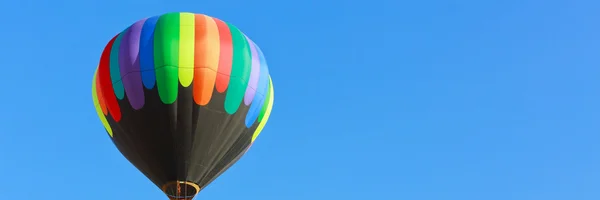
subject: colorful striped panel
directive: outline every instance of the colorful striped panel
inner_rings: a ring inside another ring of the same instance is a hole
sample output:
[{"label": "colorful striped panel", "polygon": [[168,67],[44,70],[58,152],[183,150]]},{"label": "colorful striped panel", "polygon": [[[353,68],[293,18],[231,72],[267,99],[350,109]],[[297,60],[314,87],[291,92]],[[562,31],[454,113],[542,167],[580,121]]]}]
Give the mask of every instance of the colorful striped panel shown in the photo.
[{"label": "colorful striped panel", "polygon": [[144,88],[151,89],[157,88],[160,100],[165,104],[171,104],[178,98],[178,86],[188,87],[192,86],[194,102],[200,106],[206,106],[211,100],[213,90],[225,95],[224,111],[230,114],[236,113],[240,105],[250,106],[246,119],[246,126],[249,127],[257,121],[261,123],[270,101],[268,95],[272,88],[265,58],[260,48],[236,27],[220,20],[206,15],[189,13],[168,13],[163,15],[148,18],[138,21],[114,37],[106,46],[102,54],[94,83],[94,101],[103,115],[110,114],[117,123],[120,119],[121,113],[118,102],[126,97],[134,111],[142,109],[145,103]]}]

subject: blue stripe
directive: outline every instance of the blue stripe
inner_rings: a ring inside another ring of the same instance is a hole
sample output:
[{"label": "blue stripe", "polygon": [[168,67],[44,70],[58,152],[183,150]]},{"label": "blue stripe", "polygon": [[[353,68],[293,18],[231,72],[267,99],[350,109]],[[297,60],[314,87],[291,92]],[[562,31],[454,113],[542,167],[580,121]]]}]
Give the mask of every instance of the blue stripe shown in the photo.
[{"label": "blue stripe", "polygon": [[263,53],[258,46],[259,45],[254,44],[259,55],[260,70],[259,79],[257,86],[257,90],[246,117],[245,122],[246,127],[251,127],[255,122],[257,120],[261,110],[264,105],[264,101],[266,97],[269,87],[269,77],[268,66],[265,58]]},{"label": "blue stripe", "polygon": [[143,85],[148,89],[154,88],[156,82],[156,78],[154,62],[154,46],[153,42],[154,40],[154,32],[156,24],[160,16],[154,16],[146,20],[142,28],[140,39],[140,47],[139,51],[140,63],[141,74]]}]

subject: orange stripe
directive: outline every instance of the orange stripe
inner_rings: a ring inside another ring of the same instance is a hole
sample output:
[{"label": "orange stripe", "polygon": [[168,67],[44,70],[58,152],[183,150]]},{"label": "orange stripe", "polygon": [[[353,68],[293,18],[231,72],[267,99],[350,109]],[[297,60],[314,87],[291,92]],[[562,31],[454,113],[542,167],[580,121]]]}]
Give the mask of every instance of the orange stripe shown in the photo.
[{"label": "orange stripe", "polygon": [[97,74],[95,79],[96,83],[96,94],[99,104],[104,115],[106,115],[108,114],[108,110],[106,106],[102,92],[102,87],[101,87],[98,75]]},{"label": "orange stripe", "polygon": [[198,13],[195,17],[195,45],[194,53],[195,51],[194,68],[193,95],[195,103],[201,105],[207,105],[210,101],[215,85],[217,75],[217,71],[219,67],[219,59],[220,45],[218,28],[216,23],[212,18]]},{"label": "orange stripe", "polygon": [[220,52],[218,68],[218,72],[216,80],[216,88],[219,93],[223,93],[227,88],[229,83],[231,70],[232,67],[233,51],[232,37],[228,25],[224,22],[216,18],[212,18],[215,22],[218,28],[219,33],[220,45]]}]

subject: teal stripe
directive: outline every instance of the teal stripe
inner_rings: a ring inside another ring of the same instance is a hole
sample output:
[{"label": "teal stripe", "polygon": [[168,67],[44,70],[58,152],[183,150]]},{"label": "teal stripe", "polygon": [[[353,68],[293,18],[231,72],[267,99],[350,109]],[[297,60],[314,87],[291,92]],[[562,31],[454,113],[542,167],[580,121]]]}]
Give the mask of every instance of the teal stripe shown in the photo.
[{"label": "teal stripe", "polygon": [[234,114],[238,109],[244,97],[246,89],[247,88],[251,71],[251,63],[252,59],[251,54],[251,50],[248,42],[246,38],[242,32],[237,28],[231,24],[227,23],[231,33],[232,38],[233,54],[232,68],[231,71],[230,80],[225,99],[225,111],[229,114]]},{"label": "teal stripe", "polygon": [[113,89],[116,96],[119,100],[123,99],[125,95],[124,88],[122,81],[122,78],[120,73],[119,56],[119,49],[122,37],[124,34],[129,28],[126,29],[120,33],[115,40],[111,49],[110,56],[110,73],[111,79],[113,83]]}]

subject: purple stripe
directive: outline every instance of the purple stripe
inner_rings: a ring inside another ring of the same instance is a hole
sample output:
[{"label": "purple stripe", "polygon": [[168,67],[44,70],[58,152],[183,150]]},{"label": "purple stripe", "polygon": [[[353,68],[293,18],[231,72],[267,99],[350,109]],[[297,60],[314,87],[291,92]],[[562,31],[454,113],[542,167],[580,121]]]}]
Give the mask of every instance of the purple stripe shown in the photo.
[{"label": "purple stripe", "polygon": [[124,76],[122,80],[126,95],[133,109],[137,110],[142,108],[144,104],[144,93],[139,61],[139,51],[140,37],[145,18],[133,24],[123,35],[119,51],[119,61],[121,76]]},{"label": "purple stripe", "polygon": [[252,60],[251,65],[251,72],[247,88],[245,94],[244,98],[244,102],[246,106],[250,105],[256,93],[256,90],[258,83],[260,68],[260,64],[255,44],[246,35],[246,38],[249,44],[251,51]]}]

